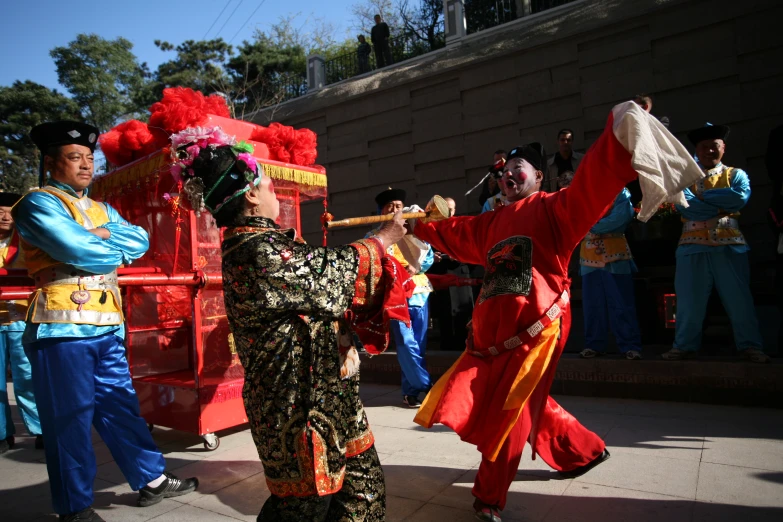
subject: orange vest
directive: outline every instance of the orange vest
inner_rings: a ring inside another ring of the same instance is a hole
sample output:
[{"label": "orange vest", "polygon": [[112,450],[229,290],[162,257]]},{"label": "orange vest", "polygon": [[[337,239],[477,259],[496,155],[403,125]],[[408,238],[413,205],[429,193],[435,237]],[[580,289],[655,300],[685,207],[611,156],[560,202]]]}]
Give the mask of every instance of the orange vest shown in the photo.
[{"label": "orange vest", "polygon": [[[34,323],[56,323],[87,324],[99,326],[119,325],[124,321],[116,271],[101,276],[82,271],[56,260],[43,250],[21,240],[28,270],[37,288],[32,297],[27,321]],[[109,222],[108,214],[105,206],[86,197],[78,198],[54,187],[48,186],[33,192],[45,192],[58,198],[77,223],[87,229],[95,228]]]},{"label": "orange vest", "polygon": [[[705,221],[690,221],[683,218],[683,230],[679,243],[680,245],[689,244],[695,244],[711,246],[736,245],[746,245],[745,239],[739,229],[738,222],[739,212],[733,213],[723,213],[716,217]],[[707,177],[699,181],[689,189],[697,196],[710,189],[731,188],[731,178],[735,168],[725,167],[722,171]]]}]

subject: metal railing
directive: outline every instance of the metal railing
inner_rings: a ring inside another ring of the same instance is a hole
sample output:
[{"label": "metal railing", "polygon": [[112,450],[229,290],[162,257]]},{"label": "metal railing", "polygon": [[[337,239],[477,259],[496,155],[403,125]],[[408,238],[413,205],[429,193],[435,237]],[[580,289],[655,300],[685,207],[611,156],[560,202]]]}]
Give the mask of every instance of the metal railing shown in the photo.
[{"label": "metal railing", "polygon": [[514,0],[485,0],[472,2],[466,5],[467,34],[474,33],[513,21],[524,16],[534,14],[567,4],[576,0],[525,0],[521,3],[522,12],[517,12],[521,4]]},{"label": "metal railing", "polygon": [[308,88],[306,73],[287,72],[289,73],[282,73],[277,79],[272,82],[274,86],[273,92],[276,93],[277,102],[279,103],[302,96],[307,93]]},{"label": "metal railing", "polygon": [[530,0],[531,10],[531,14],[535,14],[544,11],[570,3],[576,0]]},{"label": "metal railing", "polygon": [[[445,46],[444,21],[440,21],[430,32],[426,40],[412,33],[406,33],[389,39],[389,49],[391,57],[391,65],[436,50]],[[342,54],[326,61],[325,68],[326,85],[334,83],[368,72],[378,69],[376,49],[372,47],[370,54],[366,58],[360,57],[357,46],[357,51]]]},{"label": "metal railing", "polygon": [[[523,14],[517,13],[517,2],[513,0],[488,0],[473,2],[466,7],[467,33],[474,33],[513,21],[522,16],[541,12],[570,3],[576,0],[523,0]],[[424,39],[413,33],[404,33],[388,40],[392,60],[389,65],[434,51],[445,46],[444,23],[442,19]],[[325,86],[378,69],[375,49],[371,47],[369,55],[361,59],[357,50],[339,55],[325,61]],[[306,73],[284,73],[272,82],[273,90],[277,95],[267,105],[272,105],[302,96],[308,92]]]}]

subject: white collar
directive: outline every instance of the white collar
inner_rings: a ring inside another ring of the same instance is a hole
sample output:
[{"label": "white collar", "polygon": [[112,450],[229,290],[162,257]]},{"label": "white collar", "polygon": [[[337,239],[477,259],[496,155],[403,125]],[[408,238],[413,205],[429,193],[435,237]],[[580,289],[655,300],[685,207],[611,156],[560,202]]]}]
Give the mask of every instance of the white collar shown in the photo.
[{"label": "white collar", "polygon": [[702,170],[707,174],[707,178],[715,175],[720,174],[726,169],[726,167],[722,162],[710,169],[706,169],[702,167]]}]

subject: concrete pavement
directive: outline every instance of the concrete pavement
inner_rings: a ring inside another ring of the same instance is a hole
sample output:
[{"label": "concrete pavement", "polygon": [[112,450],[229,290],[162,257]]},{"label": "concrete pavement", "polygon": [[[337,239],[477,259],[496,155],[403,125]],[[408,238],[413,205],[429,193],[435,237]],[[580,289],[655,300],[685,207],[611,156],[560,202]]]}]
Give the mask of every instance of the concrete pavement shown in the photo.
[{"label": "concrete pavement", "polygon": [[[576,480],[562,480],[540,460],[531,461],[529,450],[525,451],[502,521],[579,521],[754,522],[783,520],[783,415],[777,410],[681,403],[568,397],[557,399],[585,425],[605,438],[613,458]],[[220,447],[211,453],[203,449],[200,437],[158,427],[152,433],[167,458],[168,468],[181,477],[198,476],[201,484],[198,492],[147,508],[134,507],[137,495],[129,489],[106,447],[95,434],[94,445],[98,461],[95,508],[109,522],[131,521],[180,522],[254,520],[269,492],[248,429],[237,429],[222,434]],[[473,520],[470,489],[480,460],[478,452],[442,425],[428,431],[412,423],[413,411],[402,406],[398,387],[367,384],[361,389],[386,475],[388,499],[387,520],[420,522],[439,521],[459,522]],[[16,448],[0,457],[0,521],[56,521],[52,513],[43,453],[34,449],[31,437],[18,436]],[[24,433],[11,397],[18,432]]]}]

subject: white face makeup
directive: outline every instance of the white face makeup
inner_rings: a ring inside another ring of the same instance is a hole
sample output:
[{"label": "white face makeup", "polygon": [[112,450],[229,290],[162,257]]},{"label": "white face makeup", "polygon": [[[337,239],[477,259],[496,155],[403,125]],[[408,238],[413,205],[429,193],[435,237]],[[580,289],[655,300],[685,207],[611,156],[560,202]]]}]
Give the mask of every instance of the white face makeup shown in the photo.
[{"label": "white face makeup", "polygon": [[506,163],[504,174],[501,180],[507,199],[512,202],[518,201],[538,190],[539,184],[543,178],[543,174],[537,170],[528,162],[523,158],[518,157],[510,160]]}]

